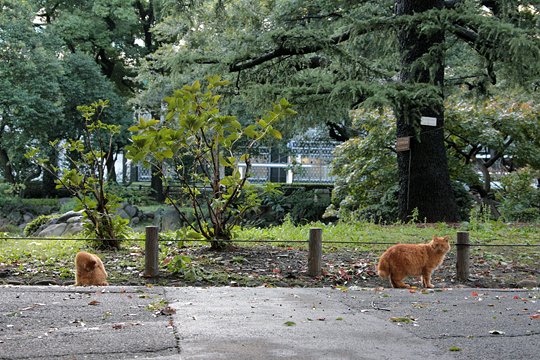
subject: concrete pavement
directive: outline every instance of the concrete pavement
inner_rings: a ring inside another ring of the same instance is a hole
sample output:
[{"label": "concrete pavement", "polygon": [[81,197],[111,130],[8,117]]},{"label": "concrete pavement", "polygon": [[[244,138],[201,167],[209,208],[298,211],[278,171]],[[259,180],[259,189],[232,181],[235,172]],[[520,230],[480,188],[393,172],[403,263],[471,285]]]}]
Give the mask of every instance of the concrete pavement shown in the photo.
[{"label": "concrete pavement", "polygon": [[527,290],[451,289],[433,291],[385,289],[347,289],[256,288],[86,287],[68,287],[0,286],[0,359],[297,359],[534,359],[538,358],[540,339],[540,293],[539,289]]}]

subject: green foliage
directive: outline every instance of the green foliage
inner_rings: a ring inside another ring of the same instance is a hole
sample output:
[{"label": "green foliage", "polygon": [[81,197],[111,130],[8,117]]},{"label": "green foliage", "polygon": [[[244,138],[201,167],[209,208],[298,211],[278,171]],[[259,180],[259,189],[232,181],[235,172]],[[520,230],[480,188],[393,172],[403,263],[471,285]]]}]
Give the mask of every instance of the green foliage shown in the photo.
[{"label": "green foliage", "polygon": [[121,198],[123,202],[139,206],[143,206],[155,204],[155,200],[151,197],[150,190],[148,187],[138,188],[130,186],[126,186],[120,185],[116,183],[111,183],[108,188],[110,191],[112,193],[119,198]]},{"label": "green foliage", "polygon": [[[417,134],[420,127],[416,120],[426,110],[440,113],[443,96],[463,86],[476,95],[484,96],[496,90],[505,92],[516,87],[523,91],[535,89],[540,77],[540,45],[537,26],[540,13],[536,4],[523,5],[521,1],[454,1],[421,3],[417,1],[354,1],[300,0],[292,2],[259,1],[206,2],[197,6],[195,12],[177,12],[156,26],[155,32],[161,41],[160,47],[146,63],[140,76],[150,87],[139,96],[144,99],[179,81],[188,81],[210,73],[221,73],[236,84],[238,99],[231,101],[230,108],[238,113],[248,113],[261,106],[264,101],[279,94],[298,104],[301,115],[284,130],[285,135],[314,126],[322,127],[324,122],[332,122],[348,128],[352,125],[347,113],[361,104],[367,107],[394,107],[406,125],[412,124]],[[413,167],[413,175],[427,179],[433,184],[446,184],[437,191],[448,201],[441,201],[438,218],[456,219],[454,203],[450,193],[447,169],[432,167]],[[446,168],[442,137],[430,136],[439,149],[430,153]],[[353,202],[352,208],[364,207],[365,200],[354,195],[344,205]],[[453,164],[454,173],[467,167],[466,177],[477,177],[468,165]],[[342,202],[349,191],[345,183],[342,197],[338,192],[337,202]],[[385,193],[384,189],[376,187],[372,199]],[[396,9],[412,10],[405,15],[395,16]],[[405,170],[395,174],[404,181]],[[420,151],[427,153],[434,149],[427,146]],[[437,183],[437,175],[446,179]],[[466,181],[462,177],[454,176],[457,180]],[[401,189],[400,197],[407,192]]]},{"label": "green foliage", "polygon": [[[494,165],[497,160],[502,160],[509,170],[516,167],[529,165],[535,168],[540,168],[540,157],[539,153],[540,143],[538,135],[540,131],[540,106],[534,98],[527,97],[522,94],[501,95],[491,96],[481,100],[470,99],[465,94],[460,92],[448,98],[446,102],[446,129],[448,133],[447,142],[453,156],[460,159],[466,165],[474,164],[479,161],[481,166],[488,168]],[[488,158],[479,158],[479,152],[489,148]]]},{"label": "green foliage", "polygon": [[26,236],[30,236],[34,234],[41,226],[47,223],[53,219],[60,217],[60,215],[58,214],[52,214],[50,215],[41,215],[37,217],[26,225],[23,231],[24,235]]},{"label": "green foliage", "polygon": [[129,157],[135,161],[143,161],[147,164],[161,170],[165,185],[175,180],[181,184],[182,196],[174,199],[169,193],[167,201],[174,206],[184,221],[189,221],[181,209],[183,201],[187,201],[192,207],[196,221],[190,224],[193,230],[212,242],[213,247],[223,247],[226,241],[230,240],[233,227],[240,221],[248,210],[259,204],[257,194],[240,172],[239,163],[245,164],[246,174],[251,170],[251,152],[265,139],[269,137],[280,139],[282,134],[274,127],[280,120],[295,113],[288,102],[284,99],[273,105],[273,109],[250,125],[244,126],[235,117],[221,114],[219,106],[221,98],[219,91],[229,83],[218,76],[212,76],[203,84],[197,81],[174,92],[172,96],[165,99],[168,105],[168,110],[164,121],[140,119],[138,123],[129,129],[133,132],[132,143],[127,149]]},{"label": "green foliage", "polygon": [[316,221],[321,220],[326,209],[330,204],[330,195],[326,189],[312,189],[294,186],[290,187],[280,186],[276,184],[267,184],[264,188],[260,188],[259,191],[261,202],[260,206],[251,213],[246,216],[246,221],[242,224],[261,226],[278,225],[282,223],[286,217],[296,224]]},{"label": "green foliage", "polygon": [[468,225],[465,230],[477,231],[481,231],[491,226],[492,218],[491,210],[489,206],[485,205],[478,205],[480,206],[475,206],[471,208],[470,212],[469,221]]},{"label": "green foliage", "polygon": [[[82,39],[80,26],[77,33],[63,33],[50,23],[40,23],[52,20],[62,22],[70,17],[56,15],[67,4],[33,0],[28,1],[4,0],[1,4],[0,27],[2,46],[0,50],[0,155],[0,175],[10,183],[27,184],[33,179],[38,179],[41,175],[45,186],[42,190],[47,196],[54,195],[54,185],[35,163],[31,163],[24,155],[29,144],[36,147],[46,148],[49,141],[80,137],[82,125],[76,107],[80,104],[87,104],[105,98],[111,99],[109,120],[116,123],[131,119],[123,106],[125,102],[114,90],[113,86],[102,74],[102,68],[93,60],[102,57],[89,55],[82,51],[75,51],[73,43],[64,43],[62,37],[76,36],[78,46]],[[55,159],[48,154],[53,165],[57,165]],[[115,39],[108,44],[114,42],[118,44],[119,39]],[[48,15],[37,17],[37,13]],[[75,10],[68,5],[71,12]],[[68,44],[73,46],[68,49]]]},{"label": "green foliage", "polygon": [[59,210],[58,200],[54,199],[29,199],[7,196],[0,196],[0,201],[2,205],[0,207],[0,218],[6,219],[14,228],[18,230],[17,226],[23,224],[25,220],[24,217],[25,214],[30,214],[34,216],[44,215],[48,215]]},{"label": "green foliage", "polygon": [[32,21],[35,17],[35,8],[28,2],[7,0],[2,2],[0,16],[0,29],[2,46],[0,48],[0,155],[0,175],[9,183],[24,183],[39,175],[38,168],[24,158],[24,147],[30,142],[42,142],[47,133],[55,133],[60,129],[56,126],[63,120],[60,107],[61,97],[59,82],[62,71],[60,60],[51,45],[55,42],[48,34],[35,31]]},{"label": "green foliage", "polygon": [[452,183],[452,187],[458,208],[458,211],[460,220],[465,220],[467,219],[472,208],[474,204],[474,199],[466,187],[462,182],[454,180]]},{"label": "green foliage", "polygon": [[69,198],[68,200],[62,202],[59,212],[63,214],[69,211],[73,211],[76,207],[77,209],[77,200],[73,198]]},{"label": "green foliage", "polygon": [[173,274],[179,275],[187,281],[192,282],[207,280],[211,278],[210,274],[197,264],[193,263],[191,257],[184,255],[176,255],[169,260],[166,266],[169,271]]},{"label": "green foliage", "polygon": [[82,139],[71,139],[63,143],[55,140],[49,144],[59,153],[63,154],[69,160],[69,167],[60,168],[50,163],[48,158],[43,156],[43,152],[36,148],[31,149],[26,155],[28,159],[37,164],[56,178],[57,188],[66,188],[77,201],[77,209],[84,210],[83,215],[88,221],[85,225],[88,236],[98,238],[98,248],[119,248],[120,242],[115,239],[120,239],[127,234],[127,221],[114,214],[120,199],[109,191],[106,178],[107,160],[112,154],[113,137],[119,132],[119,126],[103,123],[101,117],[104,109],[109,104],[105,101],[100,101],[88,106],[78,107],[86,121]]},{"label": "green foliage", "polygon": [[353,215],[361,219],[379,222],[390,222],[395,221],[397,214],[397,183],[396,154],[394,148],[395,136],[395,119],[389,108],[378,111],[369,111],[361,109],[352,113],[354,120],[353,124],[359,132],[359,136],[348,141],[339,146],[334,153],[335,157],[332,166],[336,178],[332,202],[334,206],[328,210],[327,215],[336,215],[341,218],[347,218]]},{"label": "green foliage", "polygon": [[503,189],[498,195],[501,202],[500,207],[500,211],[503,218],[507,221],[534,222],[540,220],[540,189],[534,187],[534,173],[530,168],[525,168],[502,177],[501,181]]}]

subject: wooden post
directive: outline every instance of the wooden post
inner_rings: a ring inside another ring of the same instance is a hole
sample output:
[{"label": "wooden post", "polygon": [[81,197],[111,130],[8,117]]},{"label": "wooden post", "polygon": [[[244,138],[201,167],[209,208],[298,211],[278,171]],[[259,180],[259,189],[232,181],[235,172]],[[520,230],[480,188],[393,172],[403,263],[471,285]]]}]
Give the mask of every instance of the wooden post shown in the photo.
[{"label": "wooden post", "polygon": [[146,226],[145,252],[145,266],[144,277],[150,278],[154,278],[158,276],[159,269],[158,264],[158,251],[159,253],[158,244],[158,228],[155,226]]},{"label": "wooden post", "polygon": [[308,266],[308,275],[312,277],[316,277],[321,275],[322,261],[322,228],[310,228],[309,239]]},{"label": "wooden post", "polygon": [[457,280],[462,282],[468,280],[469,276],[470,250],[469,232],[457,232],[457,240],[456,244],[457,254],[456,270]]}]

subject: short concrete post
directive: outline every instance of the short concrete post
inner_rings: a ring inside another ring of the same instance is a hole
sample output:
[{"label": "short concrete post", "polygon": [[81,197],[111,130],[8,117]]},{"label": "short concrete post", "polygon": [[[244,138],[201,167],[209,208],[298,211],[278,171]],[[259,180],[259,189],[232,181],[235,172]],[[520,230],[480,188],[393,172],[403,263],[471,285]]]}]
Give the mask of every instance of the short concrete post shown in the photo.
[{"label": "short concrete post", "polygon": [[145,266],[144,277],[150,278],[154,278],[158,276],[159,271],[158,262],[158,255],[159,251],[158,244],[158,228],[155,226],[146,226],[145,252]]},{"label": "short concrete post", "polygon": [[310,228],[309,239],[308,266],[308,275],[312,277],[316,277],[321,275],[322,261],[322,229],[318,228]]},{"label": "short concrete post", "polygon": [[457,280],[463,282],[468,280],[470,272],[469,268],[470,258],[470,251],[469,232],[458,232],[457,235],[456,247],[457,251],[457,255],[456,270]]}]

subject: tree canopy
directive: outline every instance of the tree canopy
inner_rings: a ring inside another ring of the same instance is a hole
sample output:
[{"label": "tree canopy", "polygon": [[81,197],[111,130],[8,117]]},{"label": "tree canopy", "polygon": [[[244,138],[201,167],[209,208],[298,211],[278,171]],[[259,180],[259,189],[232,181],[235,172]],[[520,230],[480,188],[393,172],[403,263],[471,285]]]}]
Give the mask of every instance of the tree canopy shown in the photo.
[{"label": "tree canopy", "polygon": [[[349,111],[355,108],[389,106],[395,111],[398,124],[398,135],[412,138],[411,158],[406,154],[398,154],[401,219],[409,216],[414,208],[420,208],[420,217],[432,221],[457,219],[449,177],[444,140],[444,119],[443,102],[445,95],[463,86],[483,97],[494,90],[518,88],[522,91],[535,91],[540,75],[540,43],[537,26],[539,15],[538,4],[526,1],[405,1],[261,1],[235,0],[201,2],[194,13],[172,15],[155,28],[162,44],[145,65],[145,77],[149,84],[149,91],[159,93],[164,74],[171,82],[188,81],[203,74],[222,73],[235,85],[234,95],[245,105],[240,111],[246,112],[277,96],[285,96],[300,106],[299,119],[291,127],[312,126],[329,123],[334,134],[346,139],[350,122]],[[436,118],[441,131],[435,132],[419,123],[422,115]],[[438,205],[425,196],[430,192],[440,200]],[[147,80],[156,74],[154,82]]]},{"label": "tree canopy", "polygon": [[[511,103],[529,104],[536,98],[540,81],[540,4],[530,0],[358,0],[354,1],[338,0],[196,0],[184,1],[162,0],[65,0],[2,0],[0,19],[0,82],[0,170],[7,181],[17,182],[36,174],[23,165],[17,149],[26,143],[50,140],[44,134],[61,137],[66,132],[76,133],[80,123],[74,116],[76,106],[102,98],[111,100],[111,122],[126,123],[131,120],[122,106],[129,100],[131,105],[157,116],[163,111],[162,100],[175,89],[210,75],[220,74],[233,85],[223,93],[223,107],[242,122],[252,118],[269,103],[284,96],[297,106],[298,116],[285,124],[284,137],[290,137],[311,127],[326,128],[329,136],[344,142],[362,133],[354,129],[352,113],[377,108],[392,112],[396,123],[396,136],[411,138],[411,149],[397,154],[396,172],[384,176],[397,176],[400,189],[398,199],[400,217],[405,220],[415,208],[429,221],[457,221],[455,202],[450,179],[455,177],[452,155],[467,155],[481,144],[497,150],[510,141],[503,153],[511,156],[515,165],[536,164],[534,134],[526,132],[536,120],[535,115],[486,122],[490,115],[475,107],[478,121],[475,125],[463,120],[472,105],[455,106],[454,98],[472,97],[498,103],[493,111],[512,111]],[[482,124],[499,132],[490,143],[478,138]],[[435,117],[435,127],[421,123],[421,116]],[[517,101],[496,97],[503,93],[516,94]],[[426,194],[439,199],[435,204]]]}]

